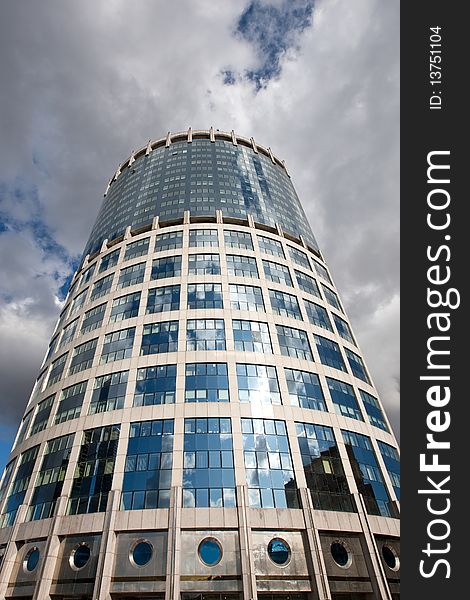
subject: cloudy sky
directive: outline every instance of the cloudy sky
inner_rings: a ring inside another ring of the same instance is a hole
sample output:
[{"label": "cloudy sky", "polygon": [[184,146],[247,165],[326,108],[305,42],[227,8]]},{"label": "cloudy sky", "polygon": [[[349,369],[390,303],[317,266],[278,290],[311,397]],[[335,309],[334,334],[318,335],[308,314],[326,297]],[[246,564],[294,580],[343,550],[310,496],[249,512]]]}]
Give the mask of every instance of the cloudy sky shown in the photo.
[{"label": "cloudy sky", "polygon": [[389,415],[398,434],[399,388],[399,282],[398,275],[399,13],[398,0],[174,0],[101,0],[25,0],[3,3],[0,24],[0,378],[0,466],[4,464],[63,300],[64,285],[77,263],[100,206],[106,182],[129,152],[170,131],[213,127],[253,137],[285,160],[345,304],[356,334]]}]

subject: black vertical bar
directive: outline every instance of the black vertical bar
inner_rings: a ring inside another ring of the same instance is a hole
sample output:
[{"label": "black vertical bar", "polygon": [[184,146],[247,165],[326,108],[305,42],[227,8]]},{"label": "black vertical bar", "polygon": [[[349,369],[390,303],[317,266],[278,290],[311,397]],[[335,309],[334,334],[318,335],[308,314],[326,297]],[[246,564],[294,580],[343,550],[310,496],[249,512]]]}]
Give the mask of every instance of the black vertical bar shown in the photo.
[{"label": "black vertical bar", "polygon": [[[470,228],[467,224],[470,202],[463,183],[468,173],[466,139],[470,121],[465,89],[468,85],[468,56],[469,24],[464,15],[465,3],[428,0],[424,2],[402,3],[401,30],[401,160],[402,352],[401,442],[403,466],[401,574],[403,598],[428,600],[466,597],[468,593],[465,574],[469,569],[470,542],[466,541],[470,528],[467,515],[470,511],[467,438],[467,419],[470,395],[464,387],[464,375],[468,360],[467,337],[470,333],[470,324],[466,315],[468,293]],[[434,460],[450,467],[449,471],[426,471],[420,464],[420,454],[428,465]],[[429,433],[437,441],[450,443],[450,449],[427,447]],[[427,175],[428,160],[437,165],[449,165],[450,169],[434,168]],[[450,350],[450,354],[429,355],[428,343],[432,350]],[[439,305],[439,292],[454,308]],[[419,379],[425,377],[447,377],[451,379]],[[446,386],[450,393],[450,400],[445,400]],[[442,426],[443,432],[431,431]],[[443,511],[434,515],[429,510]],[[436,367],[430,369],[428,359]],[[433,312],[441,317],[429,317]]]}]

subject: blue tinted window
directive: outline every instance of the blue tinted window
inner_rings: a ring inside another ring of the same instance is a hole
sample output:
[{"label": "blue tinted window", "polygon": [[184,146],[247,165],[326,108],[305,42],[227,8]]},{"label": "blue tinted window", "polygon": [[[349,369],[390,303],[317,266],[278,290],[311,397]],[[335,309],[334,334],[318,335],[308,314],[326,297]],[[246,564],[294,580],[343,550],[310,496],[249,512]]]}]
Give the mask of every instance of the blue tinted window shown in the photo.
[{"label": "blue tinted window", "polygon": [[322,364],[338,369],[342,371],[346,372],[346,368],[341,353],[339,345],[335,342],[321,336],[314,336],[316,345]]},{"label": "blue tinted window", "polygon": [[280,349],[282,355],[313,361],[313,357],[311,351],[307,335],[304,331],[280,325],[276,325],[277,332]]},{"label": "blue tinted window", "polygon": [[390,431],[387,425],[381,408],[378,401],[375,397],[368,393],[363,390],[359,390],[362,399],[364,404],[365,409],[371,424],[385,431]]},{"label": "blue tinted window", "polygon": [[229,402],[229,388],[227,366],[225,363],[193,363],[186,366],[185,402]]},{"label": "blue tinted window", "polygon": [[153,280],[166,278],[177,277],[181,275],[181,256],[171,256],[167,257],[153,260],[152,264],[151,279]]},{"label": "blue tinted window", "polygon": [[178,333],[179,329],[178,325],[178,321],[170,321],[166,322],[162,322],[145,324],[143,327],[142,341],[140,354],[143,355],[173,352],[177,352],[178,340]]},{"label": "blue tinted window", "polygon": [[332,428],[325,426],[306,423],[296,423],[297,435],[307,486],[310,492],[315,509],[351,512],[356,510],[353,497],[350,493],[336,441],[334,437]]},{"label": "blue tinted window", "polygon": [[309,409],[327,411],[323,393],[318,376],[316,374],[304,371],[290,369],[284,368],[291,405]]},{"label": "blue tinted window", "polygon": [[220,274],[220,259],[218,254],[192,254],[188,256],[188,271],[189,275],[216,275]]},{"label": "blue tinted window", "polygon": [[109,322],[110,323],[136,317],[138,314],[140,302],[141,292],[137,292],[123,296],[122,296],[113,300]]},{"label": "blue tinted window", "polygon": [[308,300],[304,300],[305,307],[310,323],[317,326],[329,331],[333,331],[329,317],[327,311],[321,306]]},{"label": "blue tinted window", "polygon": [[269,290],[271,305],[273,312],[281,316],[294,318],[300,320],[302,320],[299,304],[296,296],[276,290]]},{"label": "blue tinted window", "polygon": [[309,263],[308,257],[304,252],[297,249],[291,246],[288,246],[289,253],[292,260],[297,264],[311,271],[311,267]]},{"label": "blue tinted window", "polygon": [[213,418],[185,419],[183,479],[183,507],[236,507],[235,482],[231,426],[230,418]]},{"label": "blue tinted window", "polygon": [[202,562],[208,566],[213,566],[219,563],[222,557],[222,552],[220,544],[215,540],[211,538],[207,538],[200,543],[198,550],[199,557],[201,558]]},{"label": "blue tinted window", "polygon": [[18,508],[23,503],[34,468],[39,450],[39,444],[27,450],[21,454],[17,470],[15,476],[12,481],[0,518],[0,528],[12,526],[15,520]]},{"label": "blue tinted window", "polygon": [[183,237],[183,231],[177,231],[175,232],[165,233],[157,235],[156,239],[155,248],[155,252],[163,251],[180,248],[182,247]]},{"label": "blue tinted window", "polygon": [[378,465],[377,460],[370,441],[368,437],[354,432],[342,430],[343,439],[345,444],[354,475],[358,490],[363,496],[367,512],[373,515],[378,515],[392,517],[396,517],[396,511],[393,506],[383,480],[382,474]]},{"label": "blue tinted window", "polygon": [[400,460],[396,448],[379,440],[377,442],[388,473],[397,499],[400,500]]},{"label": "blue tinted window", "polygon": [[65,364],[68,354],[69,353],[65,353],[54,361],[51,366],[51,367],[46,388],[58,382],[61,378],[64,370]]},{"label": "blue tinted window", "polygon": [[161,366],[151,367],[138,369],[134,400],[134,406],[144,406],[174,403],[176,394],[176,365],[163,365]]},{"label": "blue tinted window", "polygon": [[234,284],[230,284],[230,305],[232,310],[240,310],[260,312],[265,312],[264,303],[261,288],[253,286]]},{"label": "blue tinted window", "polygon": [[118,360],[122,360],[131,357],[135,334],[135,327],[131,328],[115,331],[105,335],[102,352],[100,359],[100,365]]},{"label": "blue tinted window", "polygon": [[188,286],[187,305],[188,309],[206,309],[223,308],[223,303],[222,288],[221,284],[209,283],[202,283],[200,284],[189,284]]},{"label": "blue tinted window", "polygon": [[135,564],[140,567],[145,565],[149,563],[153,555],[153,550],[152,545],[148,542],[142,541],[135,545],[132,551],[132,559]]},{"label": "blue tinted window", "polygon": [[297,489],[286,429],[284,421],[261,419],[248,419],[242,418],[242,423],[244,458],[250,506],[268,508],[298,508],[298,502]]},{"label": "blue tinted window", "polygon": [[239,398],[240,402],[262,403],[269,404],[281,404],[281,400],[276,370],[275,366],[270,366],[251,364],[236,364]]},{"label": "blue tinted window", "polygon": [[295,270],[295,272],[297,283],[300,289],[305,292],[313,295],[319,298],[321,297],[320,294],[317,283],[314,278],[306,274],[299,271]]},{"label": "blue tinted window", "polygon": [[218,234],[217,229],[192,229],[189,233],[189,247],[218,247]]},{"label": "blue tinted window", "polygon": [[272,353],[272,349],[268,325],[265,323],[254,321],[238,320],[234,319],[232,322],[234,341],[236,351],[255,352]]},{"label": "blue tinted window", "polygon": [[284,259],[285,257],[282,245],[279,241],[269,238],[265,236],[258,235],[258,242],[259,248],[262,253],[268,254],[273,256],[277,256]]},{"label": "blue tinted window", "polygon": [[92,366],[98,340],[98,338],[95,338],[84,343],[74,348],[69,370],[69,376],[87,369]]},{"label": "blue tinted window", "polygon": [[111,289],[112,284],[114,276],[114,273],[111,273],[96,282],[93,286],[92,292],[91,294],[90,301],[95,300],[107,294]]},{"label": "blue tinted window", "polygon": [[55,396],[54,394],[41,401],[36,408],[36,413],[33,421],[32,422],[31,429],[29,433],[29,437],[45,429],[52,409],[52,406]]},{"label": "blue tinted window", "polygon": [[278,283],[288,286],[292,287],[292,281],[289,269],[288,267],[281,264],[265,260],[262,261],[266,279]]},{"label": "blue tinted window", "polygon": [[91,401],[88,414],[92,414],[112,410],[123,409],[128,379],[128,371],[123,371],[117,373],[107,374],[96,378],[93,389]]},{"label": "blue tinted window", "polygon": [[205,351],[226,350],[224,319],[191,319],[187,321],[187,336],[186,349],[189,351]]},{"label": "blue tinted window", "polygon": [[129,510],[149,508],[169,508],[173,456],[174,423],[173,419],[160,420],[136,422],[131,423],[124,473],[121,501],[121,510]]},{"label": "blue tinted window", "polygon": [[101,260],[99,269],[99,273],[103,272],[116,265],[118,261],[120,253],[120,249],[117,249],[105,255]]},{"label": "blue tinted window", "polygon": [[87,384],[87,381],[83,381],[66,388],[62,390],[59,403],[55,417],[54,424],[61,423],[76,418],[80,415]]},{"label": "blue tinted window", "polygon": [[227,267],[228,275],[231,276],[242,277],[259,278],[258,270],[257,268],[256,259],[251,257],[239,255],[227,255],[226,259],[227,261]]},{"label": "blue tinted window", "polygon": [[363,421],[364,420],[357,402],[357,400],[352,386],[346,383],[327,377],[326,380],[335,409],[337,413],[343,416],[352,418]]},{"label": "blue tinted window", "polygon": [[120,430],[120,425],[110,425],[112,426],[100,427],[84,431],[81,446],[72,484],[67,514],[79,514],[101,512],[105,512],[109,493],[111,488]]},{"label": "blue tinted window", "polygon": [[143,282],[144,278],[146,262],[142,262],[122,269],[120,271],[119,279],[117,285],[117,289],[122,289],[129,286],[138,284]]},{"label": "blue tinted window", "polygon": [[129,243],[126,247],[124,258],[124,261],[139,257],[147,254],[148,252],[150,238],[149,237],[133,242]]},{"label": "blue tinted window", "polygon": [[366,372],[364,364],[362,358],[347,348],[345,348],[345,352],[350,366],[353,373],[353,375],[369,384],[370,384],[370,380]]},{"label": "blue tinted window", "polygon": [[279,538],[274,538],[269,542],[268,547],[268,554],[271,560],[276,564],[280,566],[285,565],[289,562],[290,558],[290,549],[287,543]]},{"label": "blue tinted window", "polygon": [[326,268],[317,261],[313,259],[313,263],[315,268],[316,273],[321,277],[330,283],[331,283],[331,279]]},{"label": "blue tinted window", "polygon": [[106,307],[106,302],[86,312],[83,319],[82,324],[81,333],[83,334],[93,330],[100,327],[103,321],[105,311]]},{"label": "blue tinted window", "polygon": [[338,297],[335,292],[334,292],[329,288],[323,284],[321,284],[322,289],[327,302],[332,306],[336,308],[341,311],[342,311],[342,309],[340,305]]},{"label": "blue tinted window", "polygon": [[152,314],[175,310],[179,310],[180,306],[180,285],[174,285],[172,286],[168,286],[148,289],[148,293],[146,310],[146,314]]},{"label": "blue tinted window", "polygon": [[334,322],[339,335],[344,339],[355,345],[355,342],[350,328],[347,322],[336,314],[332,313]]},{"label": "blue tinted window", "polygon": [[246,232],[224,230],[224,240],[225,246],[233,248],[238,248],[250,250],[253,250],[253,244],[251,234]]}]

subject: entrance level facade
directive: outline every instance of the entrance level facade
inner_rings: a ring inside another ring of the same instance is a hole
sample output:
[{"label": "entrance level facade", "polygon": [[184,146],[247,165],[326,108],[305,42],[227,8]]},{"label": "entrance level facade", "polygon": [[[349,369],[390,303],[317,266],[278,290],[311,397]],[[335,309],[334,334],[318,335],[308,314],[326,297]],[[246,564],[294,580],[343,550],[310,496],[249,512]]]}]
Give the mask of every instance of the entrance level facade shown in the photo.
[{"label": "entrance level facade", "polygon": [[230,133],[192,130],[151,142],[120,165],[110,183],[80,267],[76,273],[26,410],[1,485],[0,549],[1,565],[0,598],[84,598],[247,599],[392,599],[399,595],[399,468],[396,442],[330,273],[309,226],[283,163],[253,140]]}]

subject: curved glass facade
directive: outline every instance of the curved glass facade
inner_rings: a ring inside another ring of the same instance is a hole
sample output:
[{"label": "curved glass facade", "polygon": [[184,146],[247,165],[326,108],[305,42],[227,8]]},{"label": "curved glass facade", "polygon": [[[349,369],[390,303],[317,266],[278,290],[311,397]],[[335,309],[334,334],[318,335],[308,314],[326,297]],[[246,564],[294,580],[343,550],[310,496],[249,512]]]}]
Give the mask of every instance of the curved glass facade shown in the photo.
[{"label": "curved glass facade", "polygon": [[[236,144],[208,130],[204,139],[166,141],[129,162],[111,186],[89,243],[99,249],[89,254],[74,278],[25,413],[0,488],[0,597],[77,598],[192,598],[196,595],[250,600],[262,596],[338,598],[349,592],[356,599],[387,598],[398,593],[399,573],[398,519],[399,469],[397,445],[326,264],[317,248],[283,165],[255,145]],[[266,186],[258,180],[257,211],[247,212],[247,204],[226,203],[220,182],[238,182],[243,172],[264,174]],[[188,177],[180,206],[175,185],[170,196],[163,196],[179,174],[191,172],[194,163],[219,177],[218,193]],[[155,180],[160,204],[143,201],[143,178]],[[288,222],[273,199],[279,191],[291,213]],[[145,205],[146,224],[132,220],[135,212]],[[343,549],[349,560],[341,562],[331,548]],[[231,206],[243,211],[235,214],[224,209]]]}]

